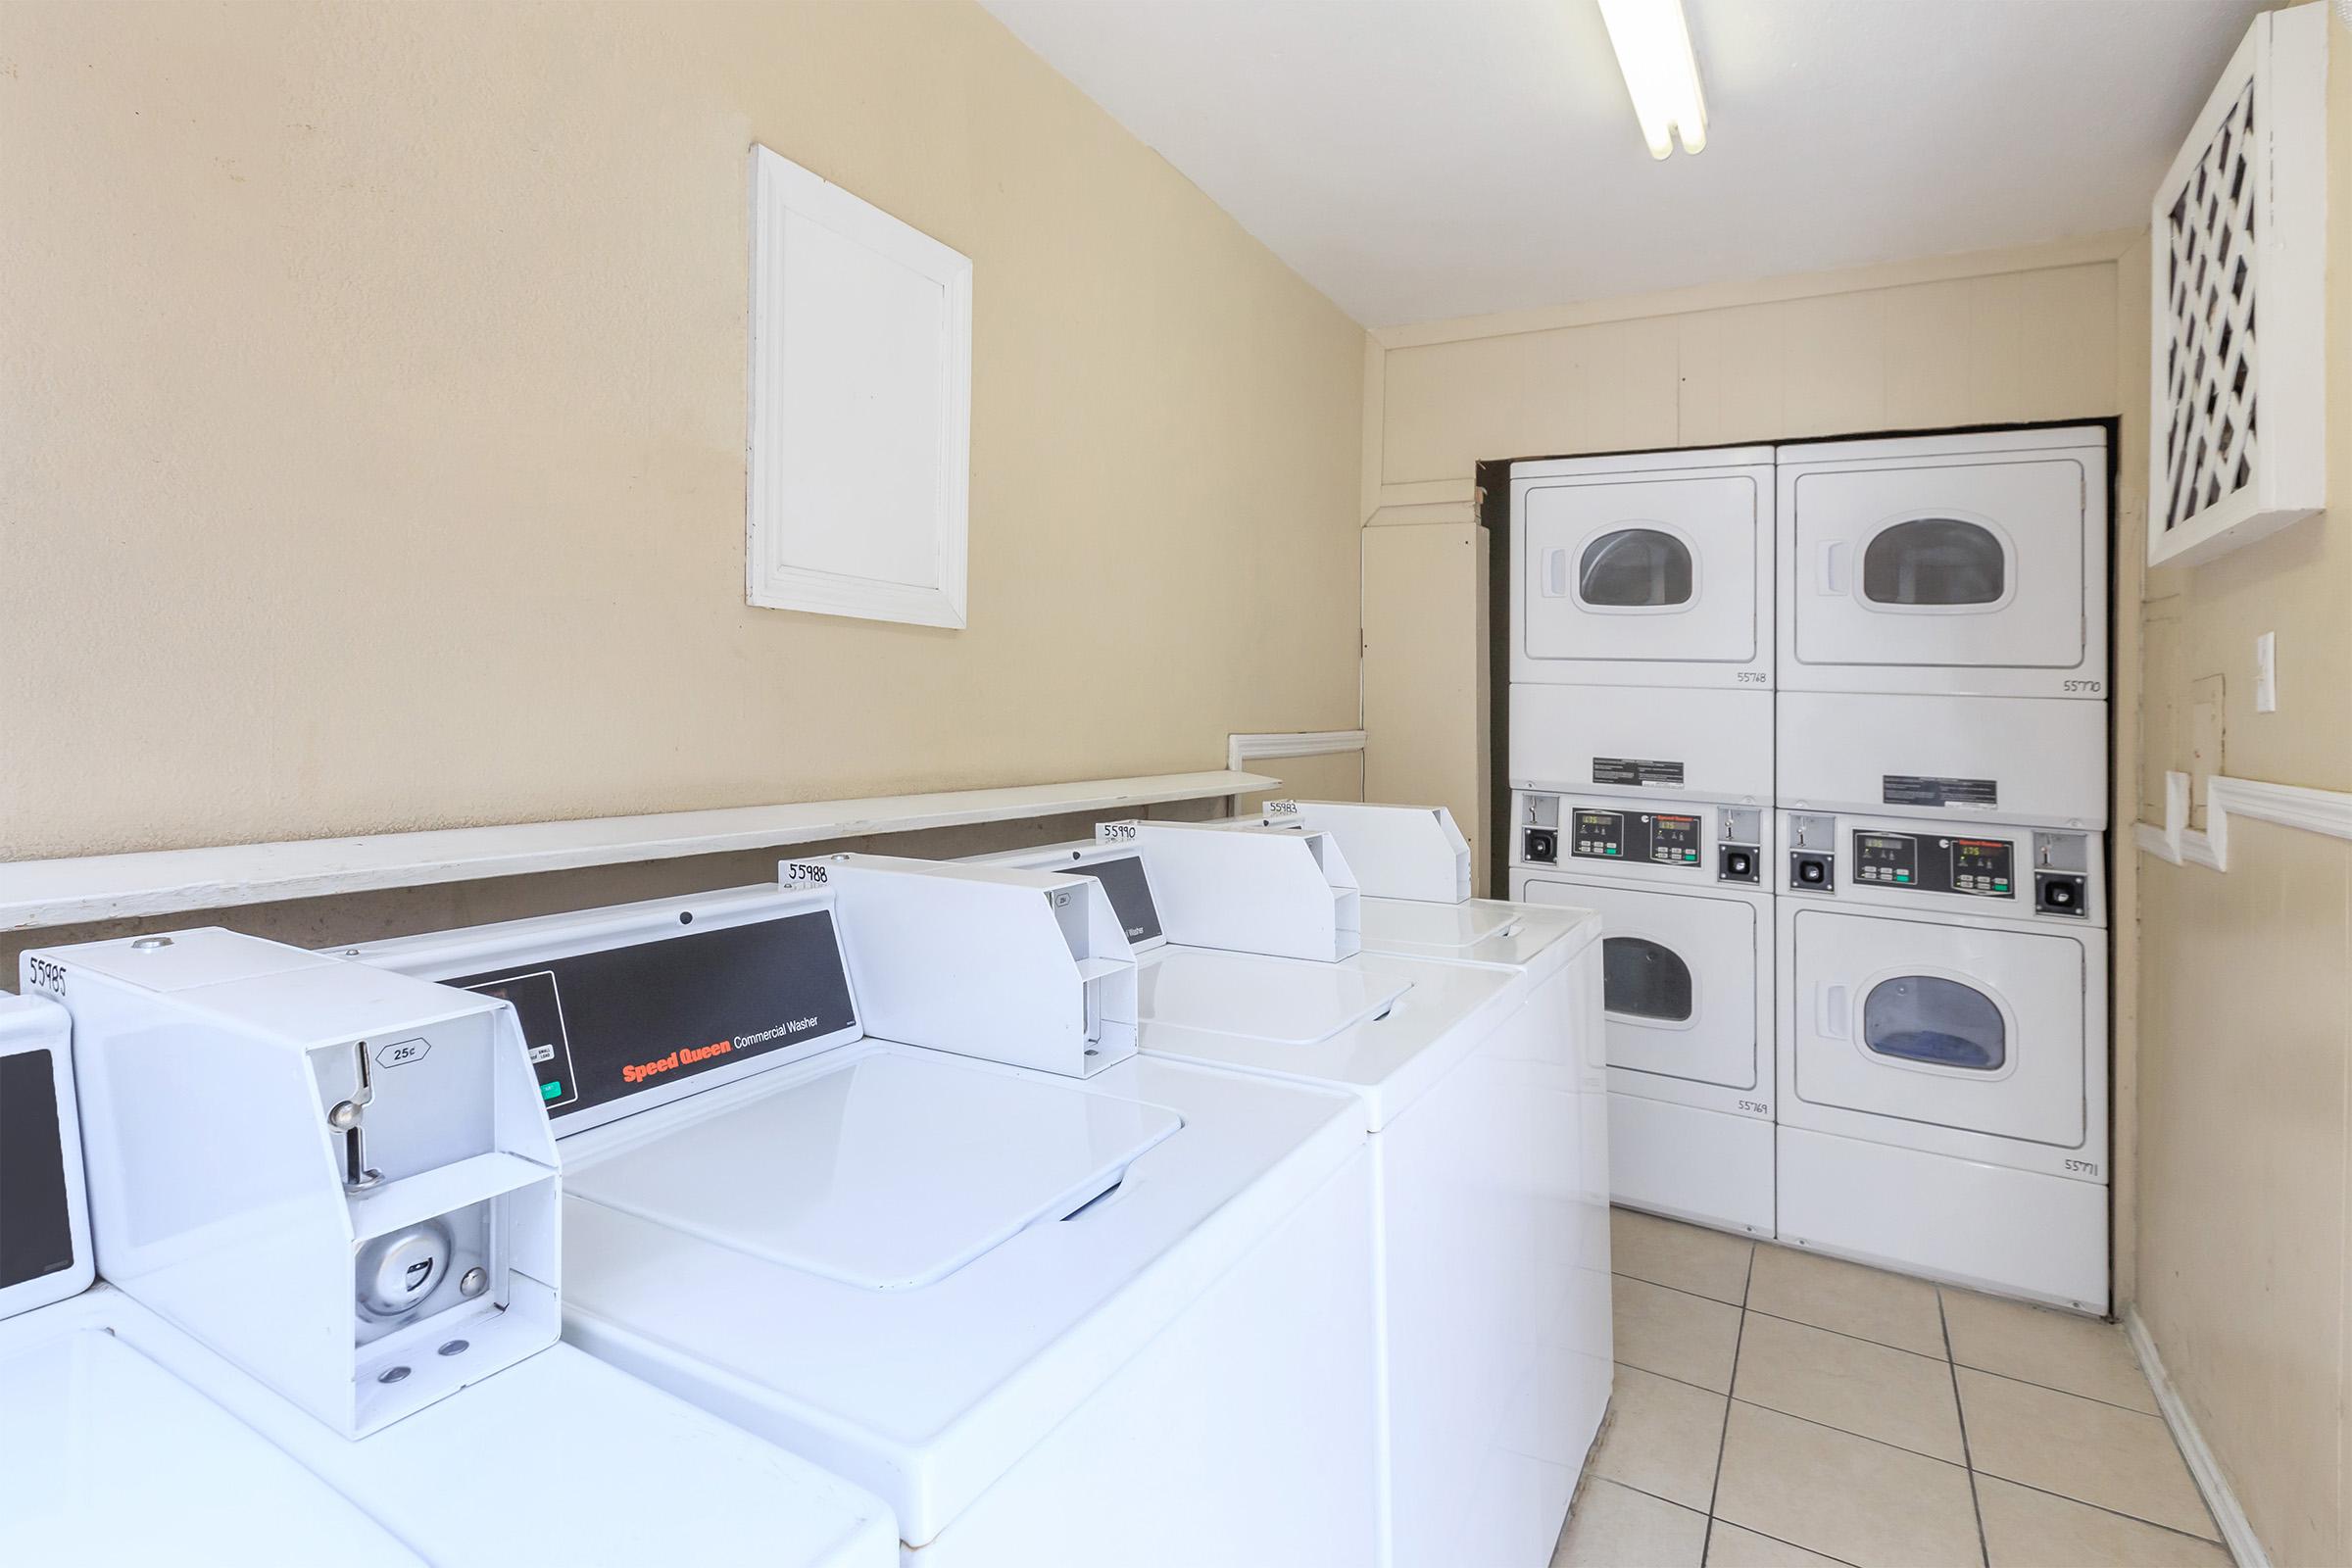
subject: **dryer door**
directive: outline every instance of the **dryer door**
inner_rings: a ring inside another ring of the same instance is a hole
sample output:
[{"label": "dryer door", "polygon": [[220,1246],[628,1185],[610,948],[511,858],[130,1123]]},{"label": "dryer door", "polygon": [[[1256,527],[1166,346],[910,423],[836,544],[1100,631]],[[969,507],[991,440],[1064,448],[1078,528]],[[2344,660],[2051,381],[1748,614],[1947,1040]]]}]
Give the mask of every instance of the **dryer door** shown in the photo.
[{"label": "dryer door", "polygon": [[1789,491],[1792,583],[1787,606],[1798,666],[1892,665],[2072,670],[2083,665],[2089,650],[2085,604],[2091,503],[2104,483],[2079,453],[2061,452],[1938,466],[1902,464],[1797,472]]},{"label": "dryer door", "polygon": [[1634,682],[1670,677],[1676,664],[1721,665],[1724,685],[1736,666],[1759,666],[1767,660],[1769,632],[1761,607],[1768,603],[1770,575],[1769,480],[1752,470],[1715,470],[1683,475],[1617,474],[1521,481],[1517,501],[1522,659],[1538,665],[1564,661],[1566,667],[1526,669],[1518,679],[1615,678]]},{"label": "dryer door", "polygon": [[1552,882],[1529,877],[1520,902],[1580,906],[1596,909],[1602,917],[1603,1005],[1609,1066],[1731,1089],[1755,1090],[1762,1080],[1758,1004],[1760,925],[1756,905],[1742,899],[1647,891],[1587,883]]},{"label": "dryer door", "polygon": [[2082,1146],[2089,1116],[2087,989],[2096,980],[2083,944],[2070,935],[1863,915],[1807,907],[1791,914],[1794,1093],[1802,1102],[2064,1148]]}]

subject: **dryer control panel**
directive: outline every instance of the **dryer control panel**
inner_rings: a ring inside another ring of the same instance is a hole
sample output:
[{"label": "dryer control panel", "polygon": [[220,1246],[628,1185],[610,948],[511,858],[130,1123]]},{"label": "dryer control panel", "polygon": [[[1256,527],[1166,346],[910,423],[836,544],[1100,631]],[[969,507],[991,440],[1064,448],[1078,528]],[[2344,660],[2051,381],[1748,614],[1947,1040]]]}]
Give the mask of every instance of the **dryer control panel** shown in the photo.
[{"label": "dryer control panel", "polygon": [[2016,847],[2012,839],[1857,829],[1852,832],[1851,875],[1855,881],[1899,889],[1959,894],[1989,899],[2014,900]]},{"label": "dryer control panel", "polygon": [[1645,809],[1639,801],[1586,800],[1525,791],[1517,796],[1514,863],[1533,866],[1574,865],[1585,869],[1622,871],[1636,874],[1712,871],[1717,882],[1760,886],[1762,877],[1765,813],[1760,808],[1703,805],[1688,809]]},{"label": "dryer control panel", "polygon": [[2103,837],[2095,833],[2022,827],[1957,833],[1918,819],[1855,817],[1814,812],[1783,812],[1782,829],[1787,851],[1786,892],[1905,906],[1969,910],[1998,917],[2103,923]]},{"label": "dryer control panel", "polygon": [[1700,864],[1702,851],[1701,818],[1695,814],[1638,811],[1580,806],[1574,810],[1567,844],[1574,858],[1611,859],[1630,858],[1651,863],[1680,866]]}]

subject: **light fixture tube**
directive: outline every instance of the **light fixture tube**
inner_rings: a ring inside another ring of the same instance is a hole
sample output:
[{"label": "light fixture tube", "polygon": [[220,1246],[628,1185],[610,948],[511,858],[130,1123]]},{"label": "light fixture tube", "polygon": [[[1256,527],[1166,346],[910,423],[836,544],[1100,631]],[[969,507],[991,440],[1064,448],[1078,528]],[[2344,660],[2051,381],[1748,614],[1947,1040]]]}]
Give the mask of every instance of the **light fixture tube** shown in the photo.
[{"label": "light fixture tube", "polygon": [[1673,137],[1678,133],[1685,152],[1695,154],[1705,146],[1706,115],[1698,74],[1681,0],[1597,0],[1643,136],[1654,159],[1666,159],[1673,150]]}]

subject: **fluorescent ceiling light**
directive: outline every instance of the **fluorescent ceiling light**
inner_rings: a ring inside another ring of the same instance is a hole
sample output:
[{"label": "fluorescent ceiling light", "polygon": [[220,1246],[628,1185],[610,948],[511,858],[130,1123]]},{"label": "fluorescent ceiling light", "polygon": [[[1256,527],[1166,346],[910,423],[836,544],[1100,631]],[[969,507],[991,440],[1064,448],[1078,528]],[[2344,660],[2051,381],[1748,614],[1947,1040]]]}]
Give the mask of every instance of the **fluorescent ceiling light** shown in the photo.
[{"label": "fluorescent ceiling light", "polygon": [[1665,159],[1673,152],[1672,135],[1679,132],[1684,151],[1694,154],[1705,147],[1705,108],[1681,0],[1597,0],[1644,138],[1654,158]]}]

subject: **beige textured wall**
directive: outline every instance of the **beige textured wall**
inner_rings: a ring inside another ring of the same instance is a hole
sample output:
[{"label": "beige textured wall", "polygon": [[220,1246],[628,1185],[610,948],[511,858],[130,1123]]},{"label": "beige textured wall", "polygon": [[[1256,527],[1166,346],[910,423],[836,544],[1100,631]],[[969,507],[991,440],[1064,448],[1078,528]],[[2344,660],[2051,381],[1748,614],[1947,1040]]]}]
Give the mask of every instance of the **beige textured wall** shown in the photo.
[{"label": "beige textured wall", "polygon": [[[2139,858],[2139,1310],[2181,1396],[2274,1562],[2283,1565],[2352,1562],[2352,843],[2232,818],[2228,873]],[[2145,573],[2140,814],[2160,821],[2167,769],[2352,791],[2352,519],[2343,507],[2200,567]],[[2352,32],[2330,23],[2328,368],[2331,485],[2340,499],[2352,467]],[[2280,703],[2276,714],[2252,711],[2253,640],[2263,631],[2277,632]],[[2121,363],[2127,396],[2144,426],[2145,354]],[[2137,517],[2126,550],[2141,550],[2145,519]]]},{"label": "beige textured wall", "polygon": [[[1473,520],[1397,521],[1381,512],[1364,531],[1364,599],[1365,795],[1368,800],[1447,805],[1470,845],[1475,889],[1490,895],[1486,838],[1477,805],[1486,791],[1482,735],[1488,691],[1484,601],[1486,537]],[[1470,593],[1452,591],[1465,581],[1474,585]]]},{"label": "beige textured wall", "polygon": [[[1152,772],[1216,765],[1228,731],[1352,727],[1356,720],[1360,330],[973,4],[0,4],[0,858]],[[743,582],[747,148],[771,145],[976,260],[970,630],[956,633],[746,609]]]},{"label": "beige textured wall", "polygon": [[[1392,778],[1451,808],[1470,835],[1486,838],[1486,705],[1463,710],[1465,657],[1484,666],[1485,647],[1465,648],[1466,628],[1483,627],[1483,539],[1475,526],[1474,472],[1479,461],[1792,439],[1893,429],[2112,416],[2116,411],[2117,265],[2131,236],[2098,236],[2065,245],[1778,279],[1374,332],[1367,350],[1360,510],[1367,522],[1365,710],[1368,793],[1380,799]],[[1383,549],[1423,568],[1380,574],[1373,565]],[[1420,545],[1379,535],[1390,528],[1427,531]],[[1481,547],[1452,552],[1450,542],[1467,536]],[[1508,498],[1490,498],[1498,519]]]}]

